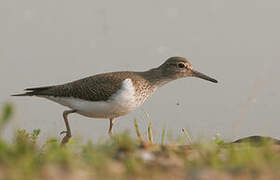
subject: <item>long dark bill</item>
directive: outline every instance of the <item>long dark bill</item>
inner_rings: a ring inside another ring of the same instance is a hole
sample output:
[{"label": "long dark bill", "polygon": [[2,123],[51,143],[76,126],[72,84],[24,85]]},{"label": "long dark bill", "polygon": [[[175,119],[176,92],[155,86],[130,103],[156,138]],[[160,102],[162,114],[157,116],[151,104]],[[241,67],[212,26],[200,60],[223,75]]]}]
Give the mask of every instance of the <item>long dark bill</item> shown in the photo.
[{"label": "long dark bill", "polygon": [[192,70],[192,73],[194,77],[196,77],[206,80],[210,81],[214,83],[218,83],[218,81],[217,80],[210,77],[204,74],[194,70]]}]

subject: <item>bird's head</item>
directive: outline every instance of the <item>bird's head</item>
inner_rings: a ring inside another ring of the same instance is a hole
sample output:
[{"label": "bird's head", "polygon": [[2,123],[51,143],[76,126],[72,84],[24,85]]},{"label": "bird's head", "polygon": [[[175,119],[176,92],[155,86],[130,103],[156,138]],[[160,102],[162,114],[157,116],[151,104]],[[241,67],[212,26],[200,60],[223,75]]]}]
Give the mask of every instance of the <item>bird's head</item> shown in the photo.
[{"label": "bird's head", "polygon": [[180,57],[172,57],[168,59],[159,67],[159,68],[162,74],[166,77],[173,79],[177,79],[187,77],[195,77],[210,81],[214,83],[217,83],[218,81],[208,76],[193,69],[192,65],[190,63],[186,58]]}]

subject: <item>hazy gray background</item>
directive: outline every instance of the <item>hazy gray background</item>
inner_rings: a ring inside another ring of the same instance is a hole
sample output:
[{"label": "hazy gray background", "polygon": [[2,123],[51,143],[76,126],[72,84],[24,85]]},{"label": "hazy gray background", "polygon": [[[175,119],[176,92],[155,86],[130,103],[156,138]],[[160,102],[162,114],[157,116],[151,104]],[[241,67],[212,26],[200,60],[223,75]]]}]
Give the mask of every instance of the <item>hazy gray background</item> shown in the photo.
[{"label": "hazy gray background", "polygon": [[[96,1],[50,0],[46,1],[34,0],[0,0],[0,103],[11,101],[15,104],[16,112],[13,123],[8,126],[6,130],[7,138],[16,128],[23,128],[29,130],[40,128],[42,132],[41,138],[54,137],[61,137],[57,134],[65,128],[61,113],[67,108],[46,100],[38,98],[11,98],[9,94],[22,92],[23,88],[50,85],[67,82],[98,73],[111,71],[126,70],[145,70],[159,65],[170,56],[184,56],[189,58],[195,68],[218,79],[220,84],[214,84],[198,79],[183,79],[169,84],[158,91],[139,109],[129,115],[119,118],[115,127],[115,131],[120,131],[124,129],[133,129],[133,117],[137,118],[143,131],[148,123],[145,112],[149,113],[151,117],[156,136],[158,136],[164,125],[176,136],[180,135],[180,128],[187,128],[193,137],[212,136],[219,132],[224,138],[229,139],[251,135],[266,135],[280,138],[279,100],[280,52],[280,1],[274,0],[211,0],[165,1],[158,0],[150,1]],[[104,135],[108,129],[108,120],[91,119],[72,114],[70,122],[74,136],[96,140]]]}]

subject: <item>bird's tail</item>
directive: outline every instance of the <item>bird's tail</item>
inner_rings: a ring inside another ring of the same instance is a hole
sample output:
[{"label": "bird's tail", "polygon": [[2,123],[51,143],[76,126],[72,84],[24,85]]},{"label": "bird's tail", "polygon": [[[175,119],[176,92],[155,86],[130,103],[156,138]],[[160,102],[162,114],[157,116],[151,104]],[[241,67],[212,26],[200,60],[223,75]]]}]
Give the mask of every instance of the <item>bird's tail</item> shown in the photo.
[{"label": "bird's tail", "polygon": [[19,94],[14,94],[10,96],[29,96],[40,95],[41,92],[49,89],[53,87],[54,86],[45,86],[47,87],[42,87],[30,88],[24,89],[24,91],[28,91],[27,92]]},{"label": "bird's tail", "polygon": [[10,95],[12,96],[33,96],[31,92],[25,92],[27,93],[15,94]]}]

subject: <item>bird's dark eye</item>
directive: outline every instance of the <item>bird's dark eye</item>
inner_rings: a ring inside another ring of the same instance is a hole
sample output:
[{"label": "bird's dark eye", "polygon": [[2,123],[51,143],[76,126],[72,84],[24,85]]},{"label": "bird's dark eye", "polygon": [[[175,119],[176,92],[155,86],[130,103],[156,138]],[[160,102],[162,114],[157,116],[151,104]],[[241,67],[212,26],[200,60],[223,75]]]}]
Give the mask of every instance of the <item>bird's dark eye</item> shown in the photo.
[{"label": "bird's dark eye", "polygon": [[180,68],[185,68],[187,66],[183,63],[179,63],[178,66]]}]

